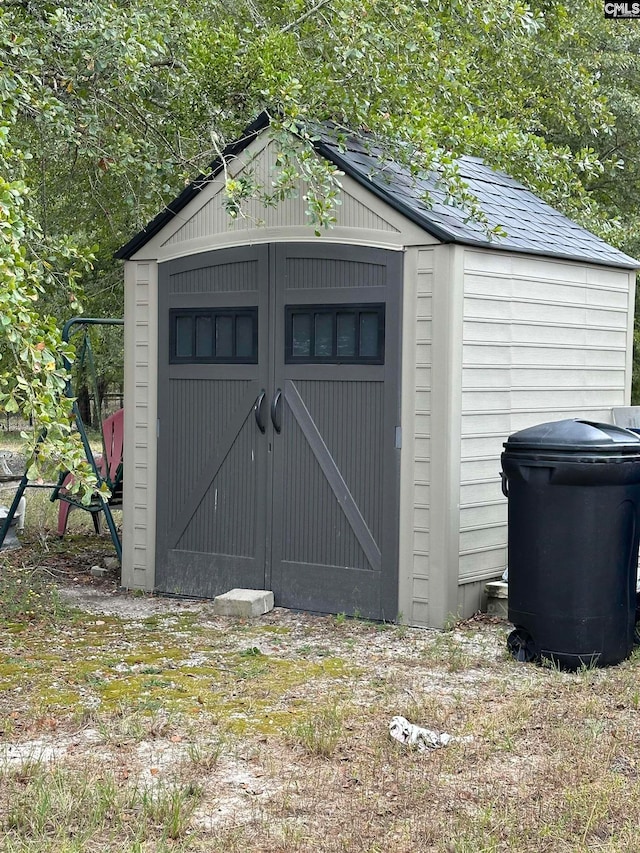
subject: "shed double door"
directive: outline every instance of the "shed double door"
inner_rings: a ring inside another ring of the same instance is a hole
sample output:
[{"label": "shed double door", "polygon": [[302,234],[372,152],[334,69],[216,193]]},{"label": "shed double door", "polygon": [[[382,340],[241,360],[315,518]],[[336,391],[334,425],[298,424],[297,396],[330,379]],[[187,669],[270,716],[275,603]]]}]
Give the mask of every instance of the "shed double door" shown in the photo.
[{"label": "shed double door", "polygon": [[159,344],[156,586],[159,591],[209,598],[235,587],[273,589],[277,605],[320,612],[358,613],[368,618],[397,618],[399,362],[399,313],[402,261],[400,253],[349,246],[296,244],[274,244],[219,250],[160,264],[159,277]]}]

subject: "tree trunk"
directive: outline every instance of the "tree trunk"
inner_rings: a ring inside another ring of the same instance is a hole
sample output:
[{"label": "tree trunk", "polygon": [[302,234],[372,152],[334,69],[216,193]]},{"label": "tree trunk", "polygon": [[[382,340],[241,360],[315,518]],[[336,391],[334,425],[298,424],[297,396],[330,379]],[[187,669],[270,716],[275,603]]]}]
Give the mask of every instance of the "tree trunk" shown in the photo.
[{"label": "tree trunk", "polygon": [[92,417],[90,396],[89,391],[86,385],[82,384],[78,389],[77,394],[77,403],[80,416],[85,426],[92,426]]}]

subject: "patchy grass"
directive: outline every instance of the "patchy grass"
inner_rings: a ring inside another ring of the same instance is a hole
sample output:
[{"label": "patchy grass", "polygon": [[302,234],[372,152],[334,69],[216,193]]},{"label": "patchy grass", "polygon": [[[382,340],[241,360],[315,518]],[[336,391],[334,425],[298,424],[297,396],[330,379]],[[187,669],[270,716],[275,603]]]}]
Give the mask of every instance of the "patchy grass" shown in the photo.
[{"label": "patchy grass", "polygon": [[343,721],[347,711],[335,705],[328,704],[315,709],[294,724],[291,732],[293,742],[302,746],[310,755],[328,758],[333,754],[343,734]]},{"label": "patchy grass", "polygon": [[[201,797],[203,791],[196,783],[163,785],[123,785],[118,773],[93,764],[77,769],[61,765],[52,767],[37,762],[17,773],[9,774],[4,780],[9,804],[4,819],[4,849],[19,851],[83,851],[87,845],[104,845],[104,849],[140,849],[146,838],[153,835],[161,845],[186,837],[189,820]],[[176,849],[173,845],[165,849]]]},{"label": "patchy grass", "polygon": [[[255,621],[215,618],[208,603],[171,602],[117,595],[114,584],[95,584],[104,593],[90,613],[73,606],[88,581],[82,569],[106,542],[79,536],[66,555],[53,549],[36,554],[33,548],[0,557],[0,577],[6,585],[0,603],[0,852],[5,853],[156,853],[325,851],[329,853],[439,853],[604,851],[618,853],[636,850],[640,810],[640,653],[615,668],[568,673],[513,662],[505,652],[506,624],[482,617],[443,634],[332,617],[317,617],[278,610]],[[421,725],[466,738],[427,755],[407,750],[388,738],[388,721],[398,713]],[[20,578],[45,582],[37,609],[21,591]],[[51,576],[77,578],[72,589],[50,587]],[[42,567],[42,578],[22,565]]]},{"label": "patchy grass", "polygon": [[12,625],[15,631],[19,626],[29,622],[54,623],[66,614],[66,609],[60,598],[57,586],[48,572],[38,567],[5,563],[0,573],[0,619],[6,625]]}]

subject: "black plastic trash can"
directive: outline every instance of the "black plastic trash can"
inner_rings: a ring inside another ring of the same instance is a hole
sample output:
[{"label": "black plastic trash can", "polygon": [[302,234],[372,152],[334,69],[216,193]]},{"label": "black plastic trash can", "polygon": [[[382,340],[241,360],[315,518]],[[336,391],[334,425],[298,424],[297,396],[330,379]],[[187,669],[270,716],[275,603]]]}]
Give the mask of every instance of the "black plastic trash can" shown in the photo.
[{"label": "black plastic trash can", "polygon": [[516,629],[509,639],[510,650],[521,659],[547,659],[564,668],[573,669],[593,665],[604,666],[619,663],[631,654],[634,640],[636,600],[636,579],[640,530],[640,436],[620,427],[581,420],[567,420],[542,424],[511,435],[501,456],[503,489],[508,498],[508,617]]}]

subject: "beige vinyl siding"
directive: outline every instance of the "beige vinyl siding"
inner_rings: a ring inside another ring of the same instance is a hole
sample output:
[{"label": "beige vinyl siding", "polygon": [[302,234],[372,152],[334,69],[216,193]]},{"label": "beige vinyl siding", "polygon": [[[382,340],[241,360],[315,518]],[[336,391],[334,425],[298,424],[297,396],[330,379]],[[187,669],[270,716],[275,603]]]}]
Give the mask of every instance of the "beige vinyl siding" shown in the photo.
[{"label": "beige vinyl siding", "polygon": [[124,587],[152,590],[154,586],[155,537],[157,383],[157,264],[153,262],[129,262],[125,264],[125,424],[124,469],[126,473],[123,490],[123,546],[122,583]]},{"label": "beige vinyl siding", "polygon": [[[398,619],[405,624],[413,624],[414,598],[415,593],[414,576],[414,504],[415,428],[416,342],[417,322],[403,323],[401,343],[401,389],[409,388],[412,393],[401,395],[400,405],[401,443],[400,455],[398,587]],[[410,248],[404,254],[403,273],[402,317],[415,317],[417,305],[419,250]],[[424,602],[428,598],[424,590]]]},{"label": "beige vinyl siding", "polygon": [[628,272],[540,258],[466,249],[464,267],[464,311],[460,485],[460,583],[470,588],[458,596],[462,612],[474,609],[483,580],[499,575],[506,566],[506,499],[502,496],[499,476],[502,445],[511,433],[540,422],[572,417],[609,421],[611,406],[622,405],[628,394],[630,277]]},{"label": "beige vinyl siding", "polygon": [[413,591],[412,624],[441,628],[455,614],[457,605],[459,532],[458,509],[460,459],[460,391],[462,320],[462,270],[463,248],[447,245],[433,248],[423,248],[418,251],[415,310],[405,314],[405,334],[410,323],[415,337],[415,374],[413,384],[403,387],[403,401],[408,395],[414,399],[414,420],[411,481],[413,491]]},{"label": "beige vinyl siding", "polygon": [[[429,625],[430,512],[431,508],[431,415],[432,349],[434,258],[433,248],[408,251],[405,256],[405,284],[403,348],[403,363],[409,367],[403,370],[403,461],[409,464],[402,464],[400,573],[407,564],[411,565],[410,588],[410,609],[403,614],[412,625]],[[411,544],[410,553],[405,555],[403,548],[408,539]]]}]

